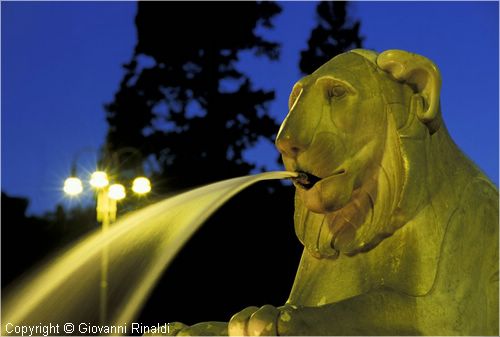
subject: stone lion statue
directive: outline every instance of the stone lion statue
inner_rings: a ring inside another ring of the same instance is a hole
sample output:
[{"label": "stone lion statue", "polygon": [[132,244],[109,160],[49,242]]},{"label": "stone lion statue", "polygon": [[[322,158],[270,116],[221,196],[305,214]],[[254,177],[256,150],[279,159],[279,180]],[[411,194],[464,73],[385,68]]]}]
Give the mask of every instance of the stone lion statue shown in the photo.
[{"label": "stone lion statue", "polygon": [[295,84],[290,97],[289,112],[281,127],[276,142],[287,170],[301,172],[301,179],[296,179],[295,216],[295,232],[305,248],[289,299],[283,307],[249,307],[234,315],[228,323],[209,322],[188,326],[173,323],[172,332],[181,335],[227,334],[238,335],[499,335],[499,245],[498,190],[478,168],[462,153],[449,136],[442,119],[439,100],[441,79],[437,67],[425,57],[400,50],[389,50],[379,54],[372,51],[357,49],[337,56]]}]

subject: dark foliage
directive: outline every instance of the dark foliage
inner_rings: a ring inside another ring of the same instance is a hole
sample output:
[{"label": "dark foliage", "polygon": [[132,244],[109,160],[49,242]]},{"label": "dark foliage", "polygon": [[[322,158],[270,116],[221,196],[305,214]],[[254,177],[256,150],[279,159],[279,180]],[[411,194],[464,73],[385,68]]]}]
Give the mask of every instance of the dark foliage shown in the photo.
[{"label": "dark foliage", "polygon": [[317,14],[318,26],[312,30],[308,45],[308,49],[301,52],[300,69],[304,74],[309,74],[313,72],[322,65],[335,56],[351,49],[362,47],[362,39],[359,35],[360,21],[351,22],[347,14],[347,10],[349,3],[345,1],[321,1],[317,7]]},{"label": "dark foliage", "polygon": [[111,151],[125,147],[139,148],[145,157],[153,155],[159,165],[164,191],[170,191],[246,174],[255,166],[244,161],[242,155],[244,150],[253,146],[261,137],[272,140],[278,129],[278,125],[267,113],[267,103],[275,97],[273,92],[254,89],[249,77],[237,70],[238,53],[248,50],[275,60],[278,56],[278,44],[266,40],[253,32],[258,26],[271,27],[271,18],[280,12],[280,7],[270,2],[217,2],[213,3],[187,2],[140,2],[136,19],[138,42],[131,62],[125,66],[126,73],[113,102],[107,105],[107,118],[109,123],[108,142]]},{"label": "dark foliage", "polygon": [[27,199],[9,196],[2,192],[1,201],[2,214],[1,219],[2,226],[1,245],[1,259],[2,271],[1,284],[2,288],[8,285],[18,277],[38,263],[69,244],[84,234],[97,227],[94,208],[86,209],[77,208],[68,213],[59,205],[54,213],[50,213],[42,217],[26,216],[26,210],[29,204]]}]

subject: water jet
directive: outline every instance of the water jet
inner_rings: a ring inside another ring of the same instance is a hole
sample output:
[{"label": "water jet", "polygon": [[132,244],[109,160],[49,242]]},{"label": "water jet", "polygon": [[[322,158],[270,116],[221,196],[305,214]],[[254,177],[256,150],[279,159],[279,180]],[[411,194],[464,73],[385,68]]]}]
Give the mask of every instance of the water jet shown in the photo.
[{"label": "water jet", "polygon": [[[167,199],[126,215],[106,232],[96,231],[46,264],[39,267],[4,292],[2,311],[2,321],[16,325],[61,324],[68,322],[98,322],[99,295],[97,286],[100,276],[100,258],[102,250],[106,248],[109,255],[109,324],[120,325],[132,322],[149,294],[156,281],[184,244],[206,219],[231,197],[245,188],[259,181],[274,179],[288,179],[298,175],[294,172],[267,172],[254,175],[230,179],[201,187]],[[4,324],[1,331],[6,334]]]}]

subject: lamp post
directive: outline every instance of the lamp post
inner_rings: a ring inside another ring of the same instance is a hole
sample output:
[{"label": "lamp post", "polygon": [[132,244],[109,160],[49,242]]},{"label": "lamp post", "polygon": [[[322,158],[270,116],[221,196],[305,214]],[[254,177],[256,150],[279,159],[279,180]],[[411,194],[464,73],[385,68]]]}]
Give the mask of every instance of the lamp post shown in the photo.
[{"label": "lamp post", "polygon": [[[117,202],[126,197],[126,190],[123,184],[115,183],[111,183],[107,173],[103,171],[96,171],[90,176],[89,184],[94,188],[96,196],[96,210],[97,220],[101,225],[101,229],[103,233],[107,231],[111,223],[116,220],[117,212]],[[107,324],[107,300],[108,278],[109,254],[107,245],[102,248],[101,263],[100,298],[99,318],[101,324]],[[84,191],[82,180],[77,177],[75,165],[73,165],[71,176],[65,180],[63,189],[65,193],[71,196],[78,195]],[[151,184],[149,179],[143,176],[138,176],[133,181],[131,188],[133,192],[139,195],[148,194],[151,190]]]}]

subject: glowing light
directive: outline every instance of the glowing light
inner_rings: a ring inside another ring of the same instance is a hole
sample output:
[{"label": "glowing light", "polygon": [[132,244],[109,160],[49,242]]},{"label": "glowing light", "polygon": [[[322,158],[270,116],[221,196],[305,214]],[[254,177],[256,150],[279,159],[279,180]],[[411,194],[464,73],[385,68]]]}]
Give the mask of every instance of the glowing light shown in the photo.
[{"label": "glowing light", "polygon": [[120,200],[124,198],[125,198],[126,194],[124,186],[120,184],[113,184],[109,186],[108,193],[109,198],[113,199],[114,200]]},{"label": "glowing light", "polygon": [[101,188],[106,187],[109,183],[109,181],[106,173],[102,171],[97,171],[91,174],[90,185],[96,188]]},{"label": "glowing light", "polygon": [[148,178],[144,177],[136,177],[133,182],[132,189],[135,193],[140,194],[145,194],[151,191],[151,184]]},{"label": "glowing light", "polygon": [[83,190],[83,186],[81,181],[79,178],[75,177],[70,177],[65,180],[63,189],[66,194],[73,196],[80,194]]}]

